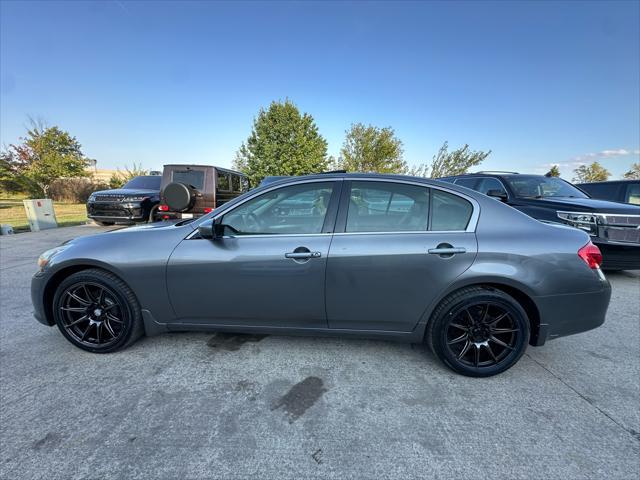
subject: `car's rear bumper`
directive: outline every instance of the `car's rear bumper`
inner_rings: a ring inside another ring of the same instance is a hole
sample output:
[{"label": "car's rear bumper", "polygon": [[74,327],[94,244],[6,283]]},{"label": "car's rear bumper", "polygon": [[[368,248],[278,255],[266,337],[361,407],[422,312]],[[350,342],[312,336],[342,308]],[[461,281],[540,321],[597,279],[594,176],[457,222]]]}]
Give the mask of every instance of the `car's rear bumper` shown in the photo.
[{"label": "car's rear bumper", "polygon": [[601,289],[593,292],[544,296],[534,299],[540,315],[540,330],[533,343],[537,345],[542,345],[548,340],[584,332],[598,327],[604,323],[611,295],[611,288],[608,281],[603,280]]}]

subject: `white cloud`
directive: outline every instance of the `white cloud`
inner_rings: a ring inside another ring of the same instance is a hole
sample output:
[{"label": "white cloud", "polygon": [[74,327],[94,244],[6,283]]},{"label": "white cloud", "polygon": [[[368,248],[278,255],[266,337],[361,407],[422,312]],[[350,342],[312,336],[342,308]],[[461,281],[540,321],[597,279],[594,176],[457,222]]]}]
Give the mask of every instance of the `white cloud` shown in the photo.
[{"label": "white cloud", "polygon": [[640,150],[630,150],[620,148],[622,149],[609,149],[598,152],[587,153],[573,158],[573,162],[581,162],[593,160],[597,159],[612,158],[633,155],[640,155]]}]

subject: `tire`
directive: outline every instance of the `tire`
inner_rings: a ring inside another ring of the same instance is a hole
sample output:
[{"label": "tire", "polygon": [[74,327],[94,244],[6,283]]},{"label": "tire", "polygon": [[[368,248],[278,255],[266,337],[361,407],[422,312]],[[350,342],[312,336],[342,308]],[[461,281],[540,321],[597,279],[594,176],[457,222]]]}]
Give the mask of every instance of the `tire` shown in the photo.
[{"label": "tire", "polygon": [[94,220],[96,224],[100,225],[101,226],[111,226],[115,224],[115,222],[101,221]]},{"label": "tire", "polygon": [[97,269],[89,269],[72,274],[61,282],[54,295],[52,306],[55,323],[67,340],[81,349],[95,353],[111,353],[128,347],[144,334],[144,328],[140,307],[133,292],[121,279],[106,271]]},{"label": "tire", "polygon": [[468,287],[451,294],[440,303],[430,318],[425,335],[425,340],[432,351],[443,363],[453,370],[463,375],[475,377],[487,377],[502,373],[516,364],[526,350],[530,334],[530,323],[526,313],[522,307],[514,298],[499,290],[487,287]]}]

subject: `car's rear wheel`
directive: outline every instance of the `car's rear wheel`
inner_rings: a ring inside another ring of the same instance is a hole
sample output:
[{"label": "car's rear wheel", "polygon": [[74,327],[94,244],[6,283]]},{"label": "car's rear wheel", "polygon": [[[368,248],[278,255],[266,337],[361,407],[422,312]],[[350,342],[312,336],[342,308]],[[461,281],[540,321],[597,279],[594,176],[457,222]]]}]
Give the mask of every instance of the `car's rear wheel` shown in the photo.
[{"label": "car's rear wheel", "polygon": [[433,352],[448,366],[455,371],[467,376],[484,377],[495,375],[512,367],[524,353],[529,340],[530,331],[529,322],[525,311],[517,301],[506,293],[496,289],[480,287],[469,287],[454,293],[445,299],[437,308],[429,322],[426,334],[426,340]]},{"label": "car's rear wheel", "polygon": [[82,349],[96,353],[109,353],[127,347],[140,337],[144,331],[140,308],[132,291],[121,279],[106,271],[94,269],[74,273],[61,282],[55,293],[52,306],[55,322],[62,333],[70,342]]}]

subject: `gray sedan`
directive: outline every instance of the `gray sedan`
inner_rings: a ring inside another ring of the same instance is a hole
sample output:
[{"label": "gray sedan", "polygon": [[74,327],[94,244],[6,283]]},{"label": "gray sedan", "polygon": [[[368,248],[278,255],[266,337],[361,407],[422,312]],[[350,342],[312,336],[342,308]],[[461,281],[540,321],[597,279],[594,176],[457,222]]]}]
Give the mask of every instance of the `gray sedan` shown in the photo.
[{"label": "gray sedan", "polygon": [[426,342],[443,362],[458,373],[474,376],[490,376],[506,370],[518,361],[528,345],[542,346],[547,340],[592,329],[603,323],[611,294],[610,286],[599,268],[602,257],[585,232],[573,228],[544,224],[491,198],[457,185],[413,177],[354,174],[328,174],[284,179],[246,193],[199,219],[129,228],[77,239],[43,253],[31,284],[36,318],[45,325],[56,325],[71,343],[90,352],[107,353],[129,346],[144,334],[186,330],[318,335],[355,335],[411,342]]}]

